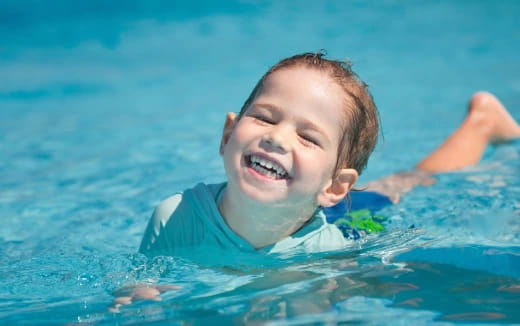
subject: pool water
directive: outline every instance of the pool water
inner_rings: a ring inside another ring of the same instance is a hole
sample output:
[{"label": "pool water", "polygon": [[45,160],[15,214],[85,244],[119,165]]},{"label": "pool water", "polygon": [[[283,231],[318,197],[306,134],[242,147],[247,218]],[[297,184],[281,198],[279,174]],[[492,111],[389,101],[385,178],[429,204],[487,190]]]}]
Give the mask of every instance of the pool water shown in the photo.
[{"label": "pool water", "polygon": [[[280,58],[304,51],[327,50],[331,58],[349,58],[370,87],[380,109],[384,135],[360,182],[411,168],[449,134],[463,118],[467,101],[474,91],[484,89],[495,93],[520,121],[520,2],[508,0],[498,2],[464,1],[334,1],[324,2],[230,1],[168,4],[158,1],[74,4],[62,1],[7,1],[0,2],[0,247],[0,325],[139,324],[261,324],[284,325],[321,324],[423,325],[482,324],[520,324],[520,141],[488,149],[481,164],[462,171],[437,176],[434,186],[417,188],[397,204],[377,212],[387,217],[387,232],[358,241],[350,250],[325,254],[282,257],[248,255],[204,261],[167,257],[148,259],[136,252],[150,214],[161,199],[201,181],[210,183],[225,180],[217,145],[226,111],[237,111],[262,73]],[[108,312],[113,291],[125,284],[150,280],[182,287],[162,295],[162,302],[143,301],[121,309],[119,313]]]}]

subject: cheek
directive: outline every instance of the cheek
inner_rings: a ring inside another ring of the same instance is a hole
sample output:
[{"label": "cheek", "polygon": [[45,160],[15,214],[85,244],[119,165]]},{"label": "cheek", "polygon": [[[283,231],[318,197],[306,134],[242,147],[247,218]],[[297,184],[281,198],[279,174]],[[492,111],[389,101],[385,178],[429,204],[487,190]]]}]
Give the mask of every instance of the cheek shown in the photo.
[{"label": "cheek", "polygon": [[246,142],[248,137],[248,132],[247,127],[241,124],[238,124],[235,128],[230,136],[228,143],[233,147],[235,148]]},{"label": "cheek", "polygon": [[306,162],[305,167],[305,173],[303,170],[302,173],[313,175],[317,182],[319,180],[329,179],[331,178],[336,165],[335,156],[325,152],[317,153],[313,151],[310,151],[299,157],[300,162]]},{"label": "cheek", "polygon": [[228,167],[235,166],[239,164],[242,157],[242,154],[246,147],[249,142],[250,137],[247,128],[241,128],[237,127],[230,136],[226,145],[224,149],[224,162]]},{"label": "cheek", "polygon": [[332,151],[334,152],[329,152],[325,153],[319,163],[320,165],[322,170],[322,174],[323,178],[331,179],[333,176],[336,168],[337,158],[336,151]]},{"label": "cheek", "polygon": [[239,125],[234,131],[232,135],[231,136],[230,141],[233,145],[242,144],[246,142],[247,142],[250,137],[250,133],[251,133],[246,126],[243,126]]}]

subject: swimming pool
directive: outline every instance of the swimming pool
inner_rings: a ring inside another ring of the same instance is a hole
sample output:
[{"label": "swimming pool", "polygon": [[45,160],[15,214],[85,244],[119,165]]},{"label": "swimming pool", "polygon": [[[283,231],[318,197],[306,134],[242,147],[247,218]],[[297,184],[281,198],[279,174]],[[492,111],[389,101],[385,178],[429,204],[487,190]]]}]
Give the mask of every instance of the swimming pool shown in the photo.
[{"label": "swimming pool", "polygon": [[[3,324],[124,324],[163,323],[220,324],[265,323],[277,325],[340,324],[408,325],[469,323],[520,324],[520,172],[520,142],[489,149],[482,164],[458,173],[440,175],[434,187],[418,188],[397,205],[379,212],[389,217],[387,233],[358,243],[351,251],[321,256],[273,258],[233,257],[233,264],[200,264],[168,256],[148,260],[135,252],[153,208],[160,200],[199,181],[218,182],[225,176],[217,151],[220,131],[226,111],[237,111],[264,70],[280,58],[297,52],[326,49],[332,58],[350,57],[360,75],[370,84],[382,115],[384,138],[370,162],[363,182],[411,167],[442,140],[463,117],[467,98],[478,89],[493,91],[507,105],[516,119],[520,119],[520,42],[519,3],[511,0],[497,3],[474,1],[418,1],[406,3],[396,1],[345,1],[284,3],[244,1],[204,2],[196,7],[152,1],[107,4],[98,0],[82,6],[59,0],[44,6],[38,1],[0,2],[0,158],[0,319]],[[164,294],[162,302],[142,302],[123,309],[117,314],[107,312],[113,290],[126,283],[152,278],[181,286],[181,290]],[[419,232],[407,229],[412,223]]]}]

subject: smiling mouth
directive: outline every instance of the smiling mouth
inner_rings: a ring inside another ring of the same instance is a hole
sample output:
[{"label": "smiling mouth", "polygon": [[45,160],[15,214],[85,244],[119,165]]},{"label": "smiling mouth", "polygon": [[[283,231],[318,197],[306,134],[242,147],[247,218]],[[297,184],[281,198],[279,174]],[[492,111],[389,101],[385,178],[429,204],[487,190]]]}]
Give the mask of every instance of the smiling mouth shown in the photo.
[{"label": "smiling mouth", "polygon": [[267,177],[278,180],[283,179],[287,179],[289,176],[287,171],[278,163],[273,161],[257,155],[252,154],[245,157],[246,165],[250,168],[254,170],[258,173]]}]

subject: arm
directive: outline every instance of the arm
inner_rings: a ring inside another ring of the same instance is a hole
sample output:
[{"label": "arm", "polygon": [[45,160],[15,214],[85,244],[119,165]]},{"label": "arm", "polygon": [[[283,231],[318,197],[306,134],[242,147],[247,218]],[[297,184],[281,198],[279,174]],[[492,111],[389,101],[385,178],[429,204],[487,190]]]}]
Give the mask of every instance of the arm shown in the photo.
[{"label": "arm", "polygon": [[433,184],[435,180],[428,171],[414,170],[412,171],[396,173],[380,179],[371,182],[366,185],[366,190],[376,192],[387,196],[394,204],[398,202],[402,195],[419,185],[427,186]]},{"label": "arm", "polygon": [[[182,195],[176,194],[162,201],[156,208],[148,224],[139,249],[140,253],[148,254],[161,249],[161,244],[160,236],[171,216],[182,199]],[[179,289],[181,287],[174,285],[166,285],[158,284],[141,283],[124,286],[113,292],[114,300],[109,308],[110,312],[118,312],[121,306],[131,304],[136,301],[144,300],[161,301],[159,295],[167,291]]]}]

